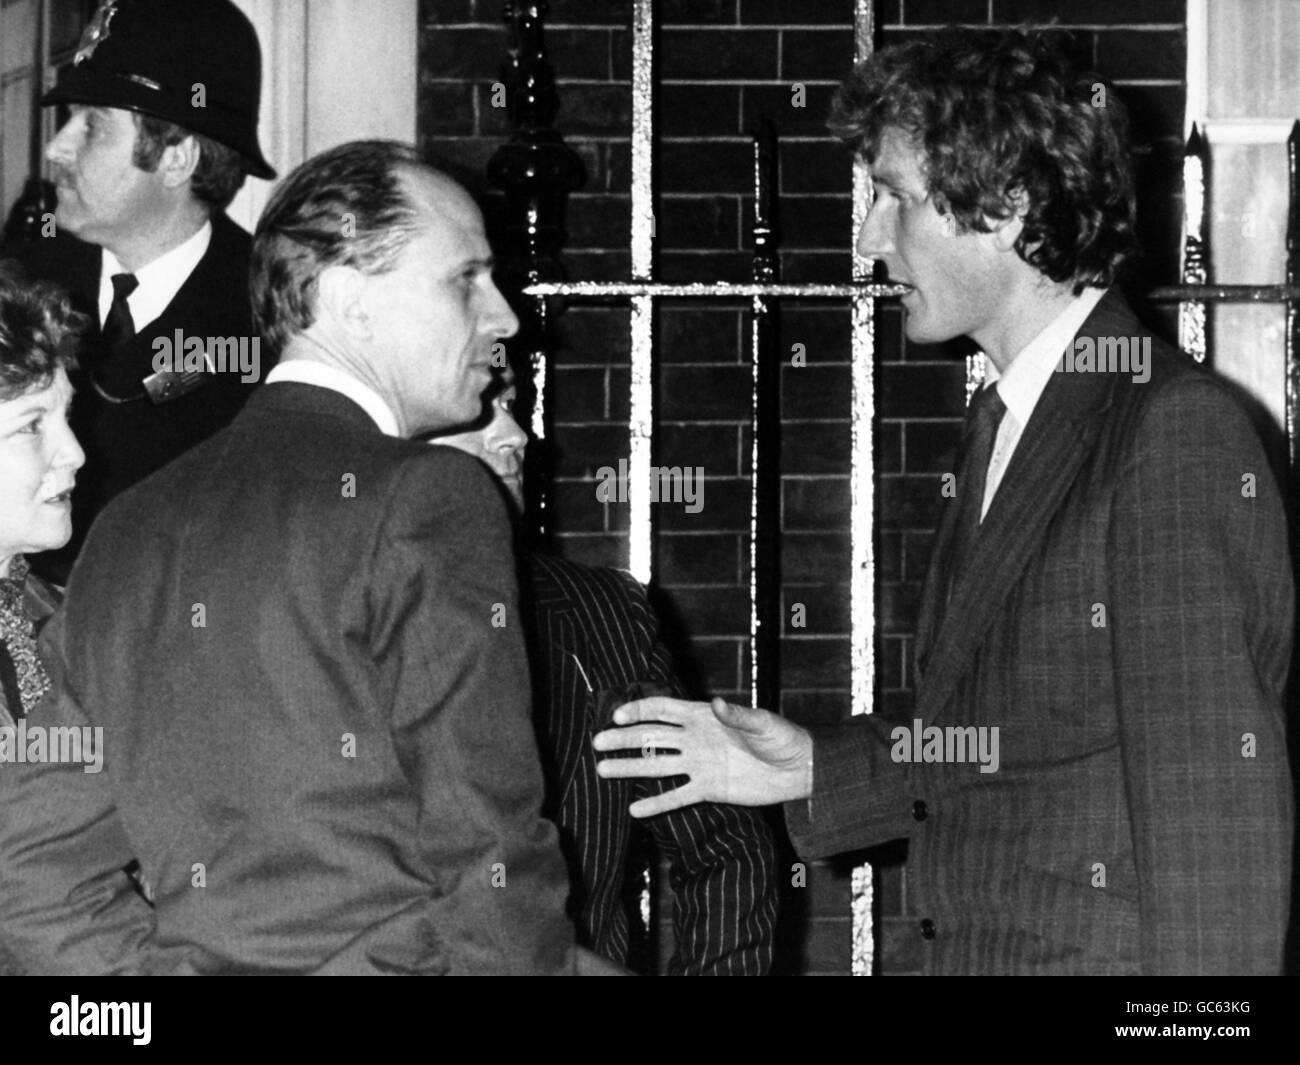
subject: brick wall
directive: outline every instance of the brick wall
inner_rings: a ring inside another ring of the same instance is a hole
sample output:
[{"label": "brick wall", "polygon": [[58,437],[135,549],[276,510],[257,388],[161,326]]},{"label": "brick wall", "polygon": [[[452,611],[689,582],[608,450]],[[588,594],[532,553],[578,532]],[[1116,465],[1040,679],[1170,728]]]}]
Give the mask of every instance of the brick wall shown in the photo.
[{"label": "brick wall", "polygon": [[[659,0],[658,13],[656,276],[661,280],[747,280],[750,272],[747,225],[752,211],[750,125],[760,114],[772,117],[781,140],[780,235],[783,280],[840,282],[850,276],[850,160],[823,132],[829,98],[852,61],[852,0]],[[688,678],[701,690],[747,699],[748,351],[746,314],[734,305],[663,301],[658,312],[657,463],[705,468],[704,508],[697,514],[661,504],[656,562],[660,606]],[[779,351],[803,344],[806,366],[784,365],[782,385],[782,711],[799,722],[830,721],[848,713],[849,651],[849,319],[845,306],[792,300],[781,309]],[[1177,199],[1185,66],[1185,0],[881,0],[876,10],[878,48],[958,22],[978,31],[1028,20],[1056,21],[1075,53],[1115,81],[1134,116],[1144,257],[1127,280],[1132,293],[1175,280],[1179,210]],[[963,398],[961,347],[906,344],[897,308],[884,305],[877,319],[877,708],[906,714],[911,704],[909,659],[916,604],[940,503],[940,475],[953,469]],[[559,81],[561,108],[555,124],[585,162],[587,182],[570,200],[564,265],[571,278],[616,280],[629,277],[631,0],[551,0],[546,41]],[[556,417],[556,525],[562,552],[585,562],[625,565],[627,509],[596,501],[594,471],[625,457],[629,351],[627,307],[573,304],[557,321],[552,395]],[[498,0],[424,0],[421,6],[420,138],[426,153],[477,173],[510,131],[507,114],[490,102],[507,43]],[[811,866],[807,888],[789,888],[783,928],[782,972],[845,973],[849,962],[848,859]],[[919,942],[899,864],[905,844],[877,849],[880,971],[891,975],[916,971]],[[795,603],[804,604],[806,627],[790,628]],[[489,225],[497,229],[499,209],[488,196]]]}]

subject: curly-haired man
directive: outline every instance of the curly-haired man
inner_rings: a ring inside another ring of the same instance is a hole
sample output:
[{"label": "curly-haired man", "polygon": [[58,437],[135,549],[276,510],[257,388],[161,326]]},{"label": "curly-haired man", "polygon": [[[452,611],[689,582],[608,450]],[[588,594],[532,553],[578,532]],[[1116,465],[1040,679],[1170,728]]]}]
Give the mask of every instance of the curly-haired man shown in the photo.
[{"label": "curly-haired man", "polygon": [[676,748],[682,754],[602,762],[606,776],[691,774],[690,784],[633,807],[640,816],[703,799],[759,804],[785,800],[786,822],[799,853],[809,858],[908,837],[908,895],[926,973],[1131,974],[1268,973],[1280,970],[1289,898],[1293,814],[1282,705],[1292,641],[1293,588],[1282,502],[1255,431],[1226,387],[1140,325],[1113,282],[1132,241],[1134,206],[1122,108],[1097,79],[1072,73],[1047,38],[1018,32],[975,44],[950,36],[884,51],[854,71],[840,92],[832,125],[870,165],[876,193],[857,245],[903,284],[907,337],[928,343],[968,335],[984,350],[992,367],[968,414],[955,494],[943,513],[918,614],[915,711],[902,723],[880,714],[807,731],[763,710],[649,699],[617,711],[622,730],[598,737],[597,748]]}]

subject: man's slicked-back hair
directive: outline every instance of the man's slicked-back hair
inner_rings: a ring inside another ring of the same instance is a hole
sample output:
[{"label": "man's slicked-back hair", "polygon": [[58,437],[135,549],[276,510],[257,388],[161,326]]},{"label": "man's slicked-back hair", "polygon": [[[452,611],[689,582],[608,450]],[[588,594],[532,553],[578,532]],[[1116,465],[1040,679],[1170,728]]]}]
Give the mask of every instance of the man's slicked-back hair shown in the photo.
[{"label": "man's slicked-back hair", "polygon": [[1121,264],[1134,250],[1135,209],[1126,111],[1111,87],[1094,75],[1073,71],[1052,33],[1017,30],[973,41],[968,34],[947,30],[930,39],[885,49],[855,68],[836,96],[830,123],[832,131],[871,163],[875,161],[885,130],[893,127],[909,137],[921,156],[924,175],[937,210],[953,214],[962,232],[990,230],[985,218],[1004,219],[1013,214],[1022,195],[1029,206],[1015,248],[1020,257],[1055,282],[1073,282],[1076,294],[1087,284],[1111,285]]},{"label": "man's slicked-back hair", "polygon": [[371,274],[388,272],[419,228],[416,209],[402,181],[402,169],[425,168],[413,146],[387,139],[350,142],[312,157],[295,169],[278,187],[261,215],[254,235],[250,272],[250,288],[255,324],[273,353],[281,353],[291,338],[313,325],[319,273],[329,266],[344,265]]}]

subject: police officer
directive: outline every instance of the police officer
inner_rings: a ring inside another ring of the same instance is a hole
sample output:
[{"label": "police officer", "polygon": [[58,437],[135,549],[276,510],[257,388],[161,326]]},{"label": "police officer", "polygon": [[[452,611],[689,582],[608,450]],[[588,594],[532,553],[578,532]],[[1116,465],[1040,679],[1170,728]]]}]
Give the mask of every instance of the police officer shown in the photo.
[{"label": "police officer", "polygon": [[[83,34],[74,61],[40,102],[45,106],[70,105],[71,114],[46,151],[59,201],[50,239],[38,240],[27,264],[30,275],[62,283],[93,323],[82,342],[80,387],[73,427],[88,456],[74,498],[74,535],[68,549],[37,561],[38,570],[57,580],[64,578],[95,514],[117,494],[229,423],[269,364],[253,331],[248,292],[250,237],[224,214],[246,175],[274,178],[257,142],[261,55],[254,28],[230,0],[103,0]],[[211,357],[242,349],[243,360]]]}]

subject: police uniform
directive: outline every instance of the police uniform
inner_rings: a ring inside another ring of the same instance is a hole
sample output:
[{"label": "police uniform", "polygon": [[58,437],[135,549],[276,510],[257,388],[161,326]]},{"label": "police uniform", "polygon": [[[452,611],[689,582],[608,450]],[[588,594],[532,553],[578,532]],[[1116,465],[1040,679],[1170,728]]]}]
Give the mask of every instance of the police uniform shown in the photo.
[{"label": "police uniform", "polygon": [[[134,323],[135,335],[110,352],[105,301],[100,297],[114,268],[109,252],[66,234],[37,242],[24,261],[31,277],[62,284],[91,323],[82,339],[72,427],[88,456],[74,495],[73,536],[67,548],[33,558],[38,572],[63,581],[94,518],[108,501],[229,423],[270,365],[269,352],[258,352],[257,375],[200,365],[176,363],[158,373],[157,357],[181,338],[227,338],[253,345],[255,337],[248,292],[251,237],[219,210],[211,215],[207,247],[166,304],[150,320]],[[61,71],[57,86],[42,99],[42,105],[77,104],[125,109],[167,120],[239,152],[246,173],[269,179],[276,176],[259,149],[257,133],[261,53],[251,23],[227,0],[191,0],[183,5],[160,0],[103,0],[86,30],[73,63]],[[112,374],[104,373],[111,354]]]}]

